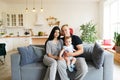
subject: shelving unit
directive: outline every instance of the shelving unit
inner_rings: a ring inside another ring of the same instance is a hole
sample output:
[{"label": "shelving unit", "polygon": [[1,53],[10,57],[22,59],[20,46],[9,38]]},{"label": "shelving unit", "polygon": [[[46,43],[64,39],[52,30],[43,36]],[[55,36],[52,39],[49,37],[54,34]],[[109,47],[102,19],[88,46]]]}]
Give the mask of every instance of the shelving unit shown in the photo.
[{"label": "shelving unit", "polygon": [[18,20],[19,24],[18,22],[19,26],[23,26],[23,14],[18,14]]},{"label": "shelving unit", "polygon": [[114,60],[118,62],[119,64],[120,62],[120,53],[118,53],[114,50],[110,49],[105,49],[108,51],[114,54]]},{"label": "shelving unit", "polygon": [[5,16],[5,26],[8,27],[23,27],[24,25],[24,24],[23,21],[24,23],[23,19],[24,17],[22,13],[7,13]]},{"label": "shelving unit", "polygon": [[60,25],[60,21],[57,20],[57,18],[51,16],[45,19],[47,20],[49,26],[54,26],[55,25],[59,26]]}]

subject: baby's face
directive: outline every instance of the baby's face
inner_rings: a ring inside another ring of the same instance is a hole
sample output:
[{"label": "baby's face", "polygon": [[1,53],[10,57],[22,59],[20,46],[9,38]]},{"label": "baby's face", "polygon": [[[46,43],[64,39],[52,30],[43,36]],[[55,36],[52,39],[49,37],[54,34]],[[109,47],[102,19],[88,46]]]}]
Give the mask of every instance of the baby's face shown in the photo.
[{"label": "baby's face", "polygon": [[72,42],[71,39],[66,39],[65,42],[66,47],[67,46],[71,45]]}]

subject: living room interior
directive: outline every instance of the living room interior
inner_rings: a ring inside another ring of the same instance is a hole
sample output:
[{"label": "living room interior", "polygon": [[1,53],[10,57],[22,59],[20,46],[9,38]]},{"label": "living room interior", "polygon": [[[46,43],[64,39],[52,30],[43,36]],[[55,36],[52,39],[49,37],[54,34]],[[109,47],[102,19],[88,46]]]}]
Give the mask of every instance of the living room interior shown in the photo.
[{"label": "living room interior", "polygon": [[11,75],[11,54],[18,52],[17,49],[19,47],[31,45],[44,45],[49,35],[52,28],[57,25],[61,28],[62,25],[67,24],[72,28],[75,35],[81,36],[80,26],[89,22],[91,22],[96,25],[96,27],[95,25],[97,39],[96,42],[100,43],[101,47],[105,50],[109,52],[114,55],[114,63],[113,68],[114,66],[113,73],[113,80],[119,80],[120,78],[119,76],[120,72],[120,54],[113,50],[112,49],[114,46],[114,32],[116,32],[120,34],[120,28],[119,30],[120,22],[120,14],[119,16],[120,10],[120,0],[51,0],[53,1],[47,0],[0,0],[1,9],[0,10],[0,43],[4,43],[6,44],[5,48],[7,53],[6,52],[5,62],[3,56],[0,56],[0,61],[1,59],[4,64],[0,63],[0,75],[2,75],[2,77],[0,77],[0,80],[12,80]]}]

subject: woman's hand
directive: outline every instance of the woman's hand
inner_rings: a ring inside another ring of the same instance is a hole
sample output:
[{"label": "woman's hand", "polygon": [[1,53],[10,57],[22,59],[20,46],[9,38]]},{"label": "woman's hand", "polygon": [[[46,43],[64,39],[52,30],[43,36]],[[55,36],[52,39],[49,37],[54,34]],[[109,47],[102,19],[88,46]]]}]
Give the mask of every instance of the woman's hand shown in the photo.
[{"label": "woman's hand", "polygon": [[58,60],[59,57],[57,56],[55,56],[50,53],[49,55],[48,53],[48,57],[50,57],[56,60]]}]

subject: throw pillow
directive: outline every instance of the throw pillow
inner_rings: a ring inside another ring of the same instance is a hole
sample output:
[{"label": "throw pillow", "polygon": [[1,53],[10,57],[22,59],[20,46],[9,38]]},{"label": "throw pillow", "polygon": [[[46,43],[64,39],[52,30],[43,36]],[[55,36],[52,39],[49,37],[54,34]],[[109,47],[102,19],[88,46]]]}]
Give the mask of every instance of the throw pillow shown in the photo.
[{"label": "throw pillow", "polygon": [[29,46],[25,47],[18,47],[18,50],[20,54],[21,58],[21,63],[20,61],[21,66],[35,62],[36,62],[36,59],[37,57],[34,53],[32,46]]},{"label": "throw pillow", "polygon": [[41,47],[32,46],[35,54],[37,55],[37,61],[42,61],[45,53],[45,49]]},{"label": "throw pillow", "polygon": [[98,69],[102,67],[104,58],[104,53],[103,55],[104,50],[102,49],[98,43],[95,43],[93,50],[92,58],[94,66]]},{"label": "throw pillow", "polygon": [[84,42],[83,47],[83,51],[84,49],[83,56],[84,58],[85,56],[86,61],[92,61],[92,56],[94,44],[85,44]]}]

